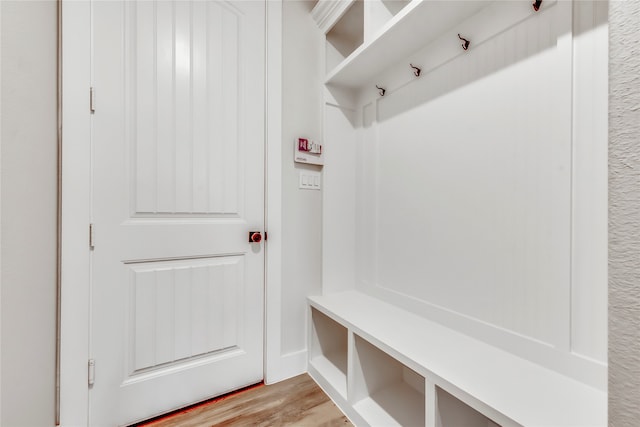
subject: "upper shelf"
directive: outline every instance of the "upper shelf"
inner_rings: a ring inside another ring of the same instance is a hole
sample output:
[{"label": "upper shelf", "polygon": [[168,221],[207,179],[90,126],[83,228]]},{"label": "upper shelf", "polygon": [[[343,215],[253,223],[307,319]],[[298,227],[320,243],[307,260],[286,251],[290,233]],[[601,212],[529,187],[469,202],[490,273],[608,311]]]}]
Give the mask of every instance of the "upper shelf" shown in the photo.
[{"label": "upper shelf", "polygon": [[458,1],[413,0],[401,10],[367,41],[362,44],[332,70],[327,73],[325,84],[350,87],[356,87],[383,71],[391,65],[411,54],[434,39],[445,31],[481,10],[492,2],[488,0]]}]

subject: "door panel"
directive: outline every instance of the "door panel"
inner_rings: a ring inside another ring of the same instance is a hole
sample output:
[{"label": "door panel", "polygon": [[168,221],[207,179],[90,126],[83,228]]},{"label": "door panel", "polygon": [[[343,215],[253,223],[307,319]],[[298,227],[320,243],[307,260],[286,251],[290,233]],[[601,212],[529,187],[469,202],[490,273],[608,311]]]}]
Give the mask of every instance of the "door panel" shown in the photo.
[{"label": "door panel", "polygon": [[128,333],[130,337],[130,366],[128,370],[130,376],[156,369],[163,369],[191,358],[197,358],[225,351],[231,351],[240,347],[239,324],[241,320],[244,261],[242,256],[220,257],[195,260],[161,261],[129,264],[130,295],[130,311]]},{"label": "door panel", "polygon": [[156,214],[238,214],[240,209],[238,194],[243,163],[239,148],[240,124],[238,114],[245,108],[241,94],[241,53],[240,26],[245,22],[241,12],[222,2],[210,1],[190,2],[139,2],[131,6],[126,30],[131,53],[128,58],[128,98],[135,120],[131,128],[133,165],[132,176],[133,212],[143,215]]},{"label": "door panel", "polygon": [[264,254],[260,245],[248,243],[248,231],[264,229],[264,2],[241,1],[140,1],[93,1],[93,83],[96,95],[95,112],[92,116],[92,213],[95,232],[91,281],[91,356],[95,361],[95,382],[90,391],[90,420],[92,425],[116,425],[134,422],[262,380],[263,372],[263,314]]}]

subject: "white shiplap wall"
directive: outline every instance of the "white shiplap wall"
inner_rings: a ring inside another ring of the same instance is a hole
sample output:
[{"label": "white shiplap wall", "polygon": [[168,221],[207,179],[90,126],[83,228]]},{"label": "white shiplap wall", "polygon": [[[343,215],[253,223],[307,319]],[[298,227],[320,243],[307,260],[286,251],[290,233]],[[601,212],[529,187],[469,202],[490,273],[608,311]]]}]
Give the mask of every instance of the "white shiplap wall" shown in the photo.
[{"label": "white shiplap wall", "polygon": [[[606,2],[549,2],[539,13],[518,10],[519,5],[493,5],[490,13],[483,12],[460,24],[457,31],[482,33],[484,38],[465,53],[449,33],[373,79],[389,89],[384,97],[378,97],[373,85],[368,85],[353,99],[340,90],[329,88],[325,115],[327,134],[326,165],[324,291],[349,288],[350,276],[355,275],[357,289],[404,307],[598,387],[606,388],[606,209],[607,200],[606,183]],[[421,64],[429,72],[412,80],[407,63]],[[355,271],[350,271],[342,260],[351,253],[356,258]],[[355,167],[336,170],[349,155],[356,159]],[[353,247],[346,232],[356,228]]]}]

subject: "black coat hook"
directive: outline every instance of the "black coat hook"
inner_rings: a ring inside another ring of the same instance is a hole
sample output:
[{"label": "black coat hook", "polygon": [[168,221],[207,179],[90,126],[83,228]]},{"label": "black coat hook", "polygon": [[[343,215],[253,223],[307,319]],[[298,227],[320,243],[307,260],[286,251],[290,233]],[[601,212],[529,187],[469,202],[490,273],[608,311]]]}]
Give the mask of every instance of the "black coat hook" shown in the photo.
[{"label": "black coat hook", "polygon": [[542,1],[543,0],[536,0],[532,5],[533,9],[536,11],[538,11],[540,8]]},{"label": "black coat hook", "polygon": [[413,66],[410,62],[410,67],[414,69],[414,71],[413,72],[416,77],[419,77],[421,72],[421,69],[415,66]]},{"label": "black coat hook", "polygon": [[470,41],[464,38],[458,33],[458,38],[463,41],[462,45],[461,45],[462,47],[465,51],[468,50],[470,43]]},{"label": "black coat hook", "polygon": [[379,87],[376,84],[376,87],[379,91],[380,96],[384,96],[386,92],[387,91],[383,88]]}]

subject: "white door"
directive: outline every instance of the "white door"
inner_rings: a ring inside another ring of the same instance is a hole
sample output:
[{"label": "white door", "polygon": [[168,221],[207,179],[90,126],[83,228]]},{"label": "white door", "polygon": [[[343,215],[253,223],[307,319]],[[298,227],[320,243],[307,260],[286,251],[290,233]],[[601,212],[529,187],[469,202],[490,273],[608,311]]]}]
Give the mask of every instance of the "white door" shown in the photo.
[{"label": "white door", "polygon": [[112,426],[134,422],[260,381],[263,377],[263,338],[264,252],[260,243],[249,243],[249,232],[264,230],[264,32],[265,2],[201,0],[151,1],[92,1],[92,65],[95,112],[92,116],[92,221],[94,225],[91,283],[90,357],[95,361],[94,381],[90,391],[90,424],[96,426]]}]

